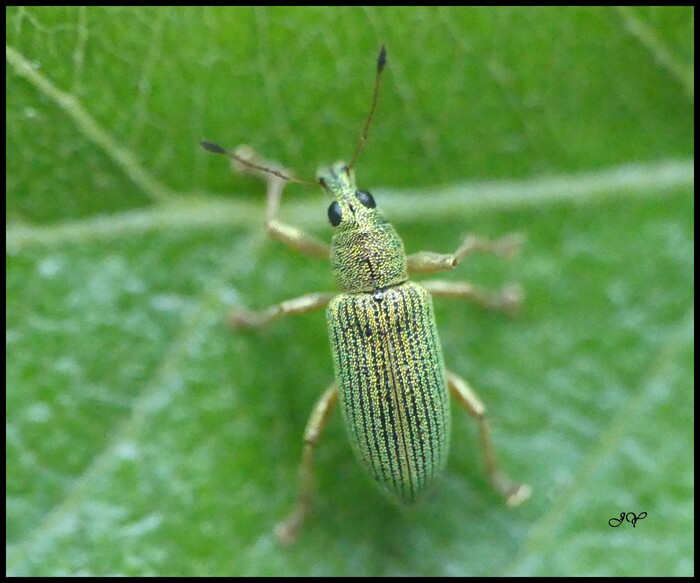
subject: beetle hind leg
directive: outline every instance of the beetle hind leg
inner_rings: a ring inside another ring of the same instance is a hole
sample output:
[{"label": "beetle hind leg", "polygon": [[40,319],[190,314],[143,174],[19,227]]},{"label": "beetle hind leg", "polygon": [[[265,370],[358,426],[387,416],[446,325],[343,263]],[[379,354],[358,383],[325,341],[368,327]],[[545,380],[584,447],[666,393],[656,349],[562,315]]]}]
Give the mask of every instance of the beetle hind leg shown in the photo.
[{"label": "beetle hind leg", "polygon": [[448,371],[447,376],[450,390],[465,410],[478,421],[482,451],[488,476],[494,489],[504,496],[506,503],[510,506],[517,506],[529,498],[532,490],[528,485],[515,482],[508,477],[501,469],[498,463],[496,452],[492,441],[490,425],[485,414],[485,406],[464,379]]},{"label": "beetle hind leg", "polygon": [[301,462],[299,468],[299,487],[295,506],[291,513],[283,520],[276,524],[274,531],[277,538],[282,544],[289,545],[295,542],[304,520],[310,511],[314,488],[313,467],[313,454],[330,415],[337,401],[338,395],[338,386],[334,384],[324,392],[315,405],[309,418],[304,434],[304,445]]}]

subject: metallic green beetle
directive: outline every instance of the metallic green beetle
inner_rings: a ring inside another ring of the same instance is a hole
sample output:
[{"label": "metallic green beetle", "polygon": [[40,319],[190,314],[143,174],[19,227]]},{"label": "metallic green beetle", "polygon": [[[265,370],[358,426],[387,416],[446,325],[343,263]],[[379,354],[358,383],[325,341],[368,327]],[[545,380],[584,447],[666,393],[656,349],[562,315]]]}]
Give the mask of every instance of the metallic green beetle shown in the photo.
[{"label": "metallic green beetle", "polygon": [[269,234],[296,250],[314,257],[329,259],[342,294],[316,293],[289,300],[257,312],[238,310],[230,318],[234,328],[258,327],[282,316],[303,313],[325,306],[336,380],[319,399],[312,412],[305,431],[297,503],[291,515],[276,526],[276,534],[283,543],[293,542],[310,507],[313,490],[313,453],[330,414],[338,400],[353,450],[370,475],[388,495],[404,505],[416,501],[446,465],[450,434],[449,391],[478,422],[487,472],[494,487],[505,497],[508,504],[517,505],[529,497],[530,487],[512,482],[498,467],[483,404],[465,381],[445,369],[430,294],[469,299],[489,308],[516,309],[521,297],[517,288],[509,287],[491,295],[466,282],[429,281],[419,284],[409,280],[409,273],[430,272],[452,269],[473,251],[492,251],[511,257],[518,245],[517,239],[509,236],[495,242],[468,235],[454,254],[420,253],[407,257],[399,234],[377,209],[371,193],[356,188],[353,167],[364,144],[377,101],[380,75],[387,60],[383,46],[378,57],[373,101],[358,148],[350,165],[338,163],[317,173],[317,181],[333,199],[327,213],[334,230],[331,247],[276,219],[283,185],[289,181],[301,182],[279,165],[261,159],[246,145],[231,152],[209,142],[201,142],[207,150],[231,157],[235,169],[259,175],[268,182],[266,226]]},{"label": "metallic green beetle", "polygon": [[445,465],[448,449],[450,417],[446,375],[430,295],[422,286],[408,280],[407,259],[402,241],[395,230],[378,211],[370,193],[356,190],[352,174],[344,164],[338,164],[318,178],[321,184],[335,199],[329,210],[330,220],[335,229],[331,247],[331,262],[335,276],[343,292],[331,301],[326,311],[342,414],[350,440],[357,457],[381,486],[404,503],[412,503]]}]

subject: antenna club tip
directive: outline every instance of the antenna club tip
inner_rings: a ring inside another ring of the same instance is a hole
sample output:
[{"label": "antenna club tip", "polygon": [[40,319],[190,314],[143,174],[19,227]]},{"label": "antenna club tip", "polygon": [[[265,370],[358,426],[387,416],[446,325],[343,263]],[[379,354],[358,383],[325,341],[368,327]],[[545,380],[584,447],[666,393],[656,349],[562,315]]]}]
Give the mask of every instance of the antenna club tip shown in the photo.
[{"label": "antenna club tip", "polygon": [[387,62],[387,52],[385,47],[386,46],[382,44],[378,57],[377,62],[377,71],[382,72]]},{"label": "antenna club tip", "polygon": [[213,153],[223,154],[227,153],[225,149],[218,145],[214,143],[207,141],[200,141],[200,145],[206,150]]}]

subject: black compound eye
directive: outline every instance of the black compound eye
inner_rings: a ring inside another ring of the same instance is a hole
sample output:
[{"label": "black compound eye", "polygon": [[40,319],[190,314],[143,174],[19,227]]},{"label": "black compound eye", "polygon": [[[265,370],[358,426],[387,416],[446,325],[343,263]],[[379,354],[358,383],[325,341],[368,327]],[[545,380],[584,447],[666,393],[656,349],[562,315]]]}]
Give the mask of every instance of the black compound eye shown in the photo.
[{"label": "black compound eye", "polygon": [[331,203],[328,209],[328,217],[331,224],[334,228],[340,224],[342,217],[342,213],[341,208],[337,201]]},{"label": "black compound eye", "polygon": [[376,208],[376,203],[373,197],[369,191],[362,190],[358,190],[356,193],[356,198],[360,201],[362,205],[368,208]]}]

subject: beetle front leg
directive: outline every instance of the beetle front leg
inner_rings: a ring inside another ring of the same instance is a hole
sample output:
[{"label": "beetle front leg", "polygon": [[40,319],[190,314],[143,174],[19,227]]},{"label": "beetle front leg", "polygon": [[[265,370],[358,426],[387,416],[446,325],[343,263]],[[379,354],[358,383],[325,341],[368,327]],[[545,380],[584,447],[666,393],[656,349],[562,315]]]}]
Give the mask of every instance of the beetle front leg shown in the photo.
[{"label": "beetle front leg", "polygon": [[235,329],[244,329],[263,326],[275,320],[285,316],[307,313],[325,307],[336,295],[332,293],[326,293],[319,292],[304,295],[272,305],[265,309],[258,311],[251,311],[244,309],[237,309],[232,311],[229,316],[229,323]]},{"label": "beetle front leg", "polygon": [[338,387],[334,383],[324,393],[316,403],[308,421],[304,434],[304,446],[299,471],[299,483],[296,504],[289,516],[275,526],[275,533],[279,541],[287,545],[295,542],[300,528],[305,518],[310,511],[314,488],[313,463],[313,454],[330,415],[337,401],[338,395]]},{"label": "beetle front leg", "polygon": [[449,387],[452,393],[467,412],[478,421],[482,453],[484,457],[487,474],[495,490],[504,496],[509,506],[516,506],[528,499],[531,493],[530,487],[525,484],[519,484],[513,481],[500,469],[494,445],[492,441],[490,425],[485,415],[485,406],[464,379],[448,371],[447,376]]},{"label": "beetle front leg", "polygon": [[511,314],[516,314],[523,300],[523,292],[521,287],[515,283],[504,287],[500,290],[495,292],[485,290],[468,282],[456,282],[441,280],[427,280],[419,283],[433,295],[438,297],[459,298],[467,299],[484,308],[489,309],[501,310]]},{"label": "beetle front leg", "polygon": [[513,258],[518,252],[523,242],[523,235],[515,234],[508,235],[499,239],[493,240],[470,234],[466,236],[458,249],[453,254],[443,254],[425,251],[409,255],[407,259],[407,266],[410,273],[428,273],[453,269],[468,256],[476,252],[494,253],[509,259]]},{"label": "beetle front leg", "polygon": [[291,176],[291,173],[282,166],[276,163],[262,158],[249,146],[242,145],[237,147],[233,153],[241,159],[260,167],[264,167],[267,171],[244,164],[232,157],[232,166],[237,172],[251,174],[260,178],[267,183],[266,204],[266,228],[268,235],[280,241],[289,247],[305,255],[316,258],[329,259],[329,247],[298,228],[282,222],[277,219],[283,189],[288,181],[278,175]]}]

